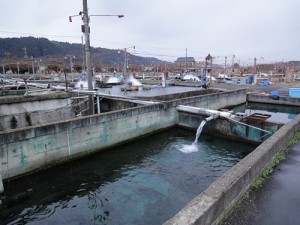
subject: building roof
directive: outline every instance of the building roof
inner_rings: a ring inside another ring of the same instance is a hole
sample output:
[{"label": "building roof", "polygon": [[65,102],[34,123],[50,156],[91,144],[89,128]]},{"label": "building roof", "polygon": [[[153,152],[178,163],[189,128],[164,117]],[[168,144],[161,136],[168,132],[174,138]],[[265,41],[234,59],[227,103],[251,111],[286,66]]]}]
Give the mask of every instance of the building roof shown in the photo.
[{"label": "building roof", "polygon": [[195,62],[195,61],[194,57],[181,57],[177,58],[178,59],[174,62],[176,63],[178,63],[183,62],[181,63],[190,62]]}]

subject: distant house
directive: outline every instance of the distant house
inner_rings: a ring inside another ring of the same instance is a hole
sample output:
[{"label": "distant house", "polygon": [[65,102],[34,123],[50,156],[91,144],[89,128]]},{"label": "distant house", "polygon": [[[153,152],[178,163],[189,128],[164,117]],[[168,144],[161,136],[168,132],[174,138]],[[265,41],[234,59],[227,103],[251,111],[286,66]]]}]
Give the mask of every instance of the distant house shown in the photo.
[{"label": "distant house", "polygon": [[195,61],[194,57],[179,57],[175,62],[176,68],[182,71],[191,71],[195,70],[196,61]]}]

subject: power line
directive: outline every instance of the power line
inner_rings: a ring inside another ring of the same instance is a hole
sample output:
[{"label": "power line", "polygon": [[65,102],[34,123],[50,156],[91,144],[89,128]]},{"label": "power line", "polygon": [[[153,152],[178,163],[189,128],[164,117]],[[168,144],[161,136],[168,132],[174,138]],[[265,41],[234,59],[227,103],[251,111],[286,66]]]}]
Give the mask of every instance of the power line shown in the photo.
[{"label": "power line", "polygon": [[48,34],[44,35],[46,34],[42,34],[26,33],[17,32],[5,31],[0,31],[0,33],[10,34],[25,35],[31,36],[42,37],[53,37],[68,38],[81,38],[81,36],[76,36],[60,35]]}]

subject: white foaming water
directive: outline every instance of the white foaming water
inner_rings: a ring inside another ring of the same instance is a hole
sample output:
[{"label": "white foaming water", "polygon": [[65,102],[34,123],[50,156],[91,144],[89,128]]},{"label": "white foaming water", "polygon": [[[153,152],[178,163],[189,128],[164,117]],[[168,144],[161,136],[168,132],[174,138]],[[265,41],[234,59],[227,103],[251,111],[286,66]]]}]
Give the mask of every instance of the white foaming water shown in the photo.
[{"label": "white foaming water", "polygon": [[175,146],[176,149],[184,153],[190,153],[197,152],[199,151],[198,146],[198,138],[199,138],[203,128],[207,121],[205,120],[203,120],[200,124],[197,130],[196,137],[194,141],[191,145],[183,144],[182,144]]},{"label": "white foaming water", "polygon": [[195,152],[198,152],[199,150],[199,148],[198,143],[194,143],[190,144],[186,143],[176,143],[176,144],[171,146],[171,148],[177,151],[183,152],[183,153],[187,154]]},{"label": "white foaming water", "polygon": [[133,75],[130,75],[128,79],[127,78],[127,82],[132,84],[132,86],[142,86],[142,85],[138,80],[133,77]]},{"label": "white foaming water", "polygon": [[194,143],[190,145],[182,145],[177,147],[179,147],[179,151],[183,152],[184,153],[188,153],[186,154],[190,153],[197,152],[199,151],[197,146],[198,145]]}]

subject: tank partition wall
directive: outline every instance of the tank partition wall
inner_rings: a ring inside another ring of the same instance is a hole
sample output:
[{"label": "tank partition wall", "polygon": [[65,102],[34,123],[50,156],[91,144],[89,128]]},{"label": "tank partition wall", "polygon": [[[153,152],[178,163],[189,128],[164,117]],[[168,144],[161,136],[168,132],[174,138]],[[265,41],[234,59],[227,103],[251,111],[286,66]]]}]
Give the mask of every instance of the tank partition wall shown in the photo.
[{"label": "tank partition wall", "polygon": [[223,91],[221,91],[217,89],[199,89],[201,90],[194,91],[190,91],[177,93],[161,95],[158,95],[150,97],[144,96],[142,97],[143,99],[159,101],[169,101],[177,99],[189,98],[190,97],[204,95],[217,93]]},{"label": "tank partition wall", "polygon": [[211,94],[205,94],[207,95],[189,97],[181,99],[176,99],[172,101],[167,102],[172,105],[171,106],[175,107],[178,105],[182,105],[193,106],[201,108],[205,108],[209,109],[218,110],[224,108],[228,108],[231,106],[242,104],[246,102],[246,90],[244,89],[239,89],[230,91],[223,92],[219,92]]},{"label": "tank partition wall", "polygon": [[[224,137],[230,139],[256,144],[260,144],[268,138],[269,138],[271,134],[257,129],[234,122],[224,118],[218,118],[218,119],[207,122],[203,129],[203,133],[209,134],[215,136],[219,136]],[[179,112],[177,125],[191,129],[197,129],[202,120],[208,116],[202,116],[184,112]],[[266,130],[274,134],[282,125],[275,124],[267,122],[264,122],[259,124],[248,124],[257,127],[261,129]]]},{"label": "tank partition wall", "polygon": [[0,92],[0,96],[6,96],[4,97],[11,96],[23,96],[26,92],[26,90],[2,90],[1,88]]},{"label": "tank partition wall", "polygon": [[118,100],[110,98],[104,97],[99,100],[100,102],[100,111],[101,113],[105,112],[109,112],[119,110],[131,108],[139,106],[140,104],[135,103],[127,101],[125,100],[127,99],[122,100],[118,99]]},{"label": "tank partition wall", "polygon": [[247,94],[247,101],[250,102],[264,103],[271,104],[283,105],[294,106],[300,106],[300,98],[294,98],[283,96],[277,96],[279,97],[277,100],[272,98],[272,96],[266,96],[255,94]]},{"label": "tank partition wall", "polygon": [[120,144],[134,139],[175,125],[178,120],[178,113],[175,107],[180,104],[188,104],[194,106],[199,106],[217,109],[245,102],[246,97],[245,90],[237,90],[222,93],[197,96],[156,104],[141,106],[129,109],[99,114],[67,120],[63,122],[59,122],[0,132],[0,162],[2,178],[6,179],[49,166],[89,154],[93,152],[102,150],[114,145]]},{"label": "tank partition wall", "polygon": [[210,185],[206,190],[196,197],[172,218],[163,225],[194,225],[198,224],[205,225],[215,225],[219,223],[236,203],[240,200],[244,193],[247,191],[251,184],[259,175],[281,149],[285,147],[292,136],[300,127],[300,114],[294,120],[286,124],[282,127],[274,134],[270,138],[265,141],[217,180]]},{"label": "tank partition wall", "polygon": [[25,127],[35,125],[37,125],[54,122],[54,121],[70,119],[75,117],[74,109],[72,107],[71,102],[72,102],[70,93],[65,93],[59,92],[45,95],[35,96],[20,96],[12,98],[0,98],[0,131]]},{"label": "tank partition wall", "polygon": [[109,113],[104,113],[99,115],[80,118],[58,123],[48,124],[44,126],[34,127],[7,132],[0,133],[1,148],[0,153],[1,171],[3,179],[15,176],[56,163],[91,153],[138,137],[174,125],[176,118],[175,112],[170,109],[165,109],[162,104],[140,107]]}]

